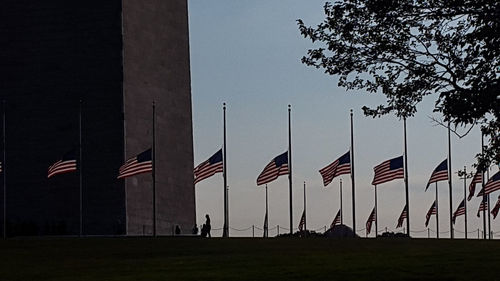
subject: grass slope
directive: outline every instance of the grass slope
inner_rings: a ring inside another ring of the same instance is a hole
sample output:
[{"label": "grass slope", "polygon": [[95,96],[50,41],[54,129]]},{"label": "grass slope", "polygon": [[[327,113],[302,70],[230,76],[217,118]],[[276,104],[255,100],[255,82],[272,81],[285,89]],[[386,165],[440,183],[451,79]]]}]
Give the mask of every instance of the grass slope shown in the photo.
[{"label": "grass slope", "polygon": [[470,280],[480,278],[484,280],[498,280],[497,267],[500,263],[500,241],[461,240],[349,239],[344,240],[328,239],[254,239],[242,238],[220,239],[176,238],[85,238],[48,239],[12,239],[0,242],[0,281],[19,280],[172,280],[378,280]]}]

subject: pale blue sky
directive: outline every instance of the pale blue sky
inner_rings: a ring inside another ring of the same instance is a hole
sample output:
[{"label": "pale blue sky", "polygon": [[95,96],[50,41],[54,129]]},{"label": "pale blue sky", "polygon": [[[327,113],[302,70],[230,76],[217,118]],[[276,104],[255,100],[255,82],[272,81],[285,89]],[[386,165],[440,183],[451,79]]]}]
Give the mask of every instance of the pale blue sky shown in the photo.
[{"label": "pale blue sky", "polygon": [[[393,116],[373,119],[362,115],[361,106],[375,106],[384,101],[384,96],[358,92],[348,92],[337,86],[337,78],[301,64],[300,59],[312,45],[300,35],[295,20],[301,18],[308,24],[318,24],[323,18],[323,0],[298,1],[240,0],[189,0],[189,13],[195,165],[205,160],[222,146],[222,102],[227,102],[227,130],[228,184],[230,188],[230,226],[239,229],[247,228],[253,224],[262,228],[264,213],[264,188],[255,186],[257,176],[273,157],[288,149],[287,105],[292,104],[292,128],[294,197],[294,227],[297,227],[303,208],[303,181],[307,181],[308,229],[316,229],[330,224],[339,207],[338,193],[339,179],[335,179],[327,188],[323,188],[319,170],[349,150],[349,109],[354,109],[357,202],[357,229],[362,229],[373,206],[373,189],[370,185],[373,175],[373,167],[383,161],[403,154],[403,123]],[[426,212],[434,200],[434,189],[423,191],[433,169],[447,156],[447,133],[444,128],[433,125],[428,117],[432,112],[435,97],[430,97],[421,104],[417,116],[408,121],[410,204],[412,230],[423,230]],[[221,228],[223,216],[222,174],[196,184],[197,221],[202,224],[204,213],[211,214],[214,228]],[[404,205],[404,185],[401,179],[379,186],[379,230],[387,227],[392,230]],[[270,226],[288,227],[288,182],[285,176],[269,184],[270,208]],[[476,128],[463,140],[453,136],[452,168],[455,172],[466,164],[469,170],[480,147],[480,131]],[[440,185],[440,231],[448,231],[448,185],[443,181]],[[351,225],[351,199],[349,175],[344,175],[344,220],[347,225]],[[480,200],[475,198],[469,206],[469,230],[477,229],[480,220],[475,216]],[[454,189],[453,209],[458,205],[463,197],[463,182],[454,174]],[[463,232],[463,216],[457,219],[456,229]],[[232,235],[251,235],[251,231],[242,232],[231,231]],[[493,220],[493,230],[500,230],[500,224]],[[435,230],[434,218],[429,225]],[[456,237],[462,237],[463,233],[457,232]],[[494,194],[492,204],[497,201]]]}]

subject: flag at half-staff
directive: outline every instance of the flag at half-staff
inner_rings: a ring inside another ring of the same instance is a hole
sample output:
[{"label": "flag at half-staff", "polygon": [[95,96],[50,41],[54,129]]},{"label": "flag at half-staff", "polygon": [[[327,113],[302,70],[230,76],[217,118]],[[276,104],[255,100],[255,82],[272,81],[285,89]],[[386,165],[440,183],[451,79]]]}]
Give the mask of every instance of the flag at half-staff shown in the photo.
[{"label": "flag at half-staff", "polygon": [[288,152],[284,152],[278,156],[273,159],[264,169],[259,175],[257,179],[257,185],[265,184],[273,181],[282,175],[286,175],[289,173],[288,164]]},{"label": "flag at half-staff", "polygon": [[436,202],[434,201],[427,213],[426,216],[425,227],[427,227],[430,219],[432,215],[436,215],[437,214],[436,209]]},{"label": "flag at half-staff", "polygon": [[500,171],[497,172],[497,173],[492,176],[484,186],[484,188],[478,193],[477,197],[480,197],[484,195],[482,194],[489,194],[495,191],[500,190]]},{"label": "flag at half-staff", "polygon": [[398,219],[397,225],[396,228],[399,228],[403,226],[403,223],[406,218],[407,220],[407,206],[405,206]]},{"label": "flag at half-staff", "polygon": [[461,201],[461,202],[454,213],[453,214],[452,220],[453,224],[455,224],[457,215],[458,216],[465,215],[465,199]]},{"label": "flag at half-staff", "polygon": [[152,172],[153,163],[152,162],[152,149],[149,149],[127,160],[125,164],[120,167],[118,176],[117,178],[119,179],[128,177],[143,173]]},{"label": "flag at half-staff", "polygon": [[404,178],[403,159],[403,155],[383,162],[373,168],[375,173],[372,183],[372,185],[377,185],[391,181],[395,179],[400,179]]},{"label": "flag at half-staff", "polygon": [[446,159],[440,163],[434,170],[426,186],[425,190],[427,191],[428,188],[431,183],[434,183],[439,181],[448,180],[448,163],[447,165],[448,160]]},{"label": "flag at half-staff", "polygon": [[319,171],[323,179],[323,182],[325,187],[330,183],[332,182],[334,178],[340,175],[346,174],[350,174],[351,170],[350,157],[350,151],[349,151],[343,155],[332,163],[325,167],[320,170]]},{"label": "flag at half-staff", "polygon": [[263,237],[266,238],[268,237],[268,216],[267,212],[266,212],[264,220],[263,229]]},{"label": "flag at half-staff", "polygon": [[340,225],[341,223],[341,214],[340,210],[339,210],[330,226],[330,229],[333,229],[336,225]]},{"label": "flag at half-staff", "polygon": [[48,173],[47,178],[50,178],[56,175],[61,174],[77,171],[77,164],[76,149],[74,149],[70,151],[63,155],[63,157],[48,168]]},{"label": "flag at half-staff", "polygon": [[484,197],[484,198],[481,203],[477,212],[477,217],[480,217],[480,213],[484,211],[488,211],[487,197]]},{"label": "flag at half-staff", "polygon": [[303,211],[299,224],[298,229],[299,231],[303,231],[304,230],[305,222],[305,211]]},{"label": "flag at half-staff", "polygon": [[366,233],[367,235],[370,234],[372,225],[372,223],[376,221],[376,212],[375,207],[370,214],[370,215],[366,223]]},{"label": "flag at half-staff", "polygon": [[499,196],[497,201],[494,207],[491,211],[491,215],[492,213],[493,215],[494,220],[498,214],[498,213],[500,209],[500,196]]},{"label": "flag at half-staff", "polygon": [[207,160],[198,165],[194,170],[194,182],[195,184],[203,180],[212,176],[217,173],[222,173],[223,171],[223,156],[222,149],[218,151]]},{"label": "flag at half-staff", "polygon": [[469,186],[469,194],[467,200],[470,201],[473,197],[475,192],[476,184],[481,184],[482,182],[482,172],[478,171],[477,170]]}]

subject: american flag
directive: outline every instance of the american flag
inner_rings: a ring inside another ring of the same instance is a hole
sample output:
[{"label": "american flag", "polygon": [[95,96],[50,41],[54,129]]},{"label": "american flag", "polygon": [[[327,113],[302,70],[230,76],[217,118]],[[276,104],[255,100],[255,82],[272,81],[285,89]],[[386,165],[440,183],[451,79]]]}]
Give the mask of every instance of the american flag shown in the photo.
[{"label": "american flag", "polygon": [[429,180],[425,189],[426,190],[427,190],[430,184],[433,183],[440,181],[447,180],[448,180],[448,170],[447,159],[446,159],[440,163],[434,170]]},{"label": "american flag", "polygon": [[467,199],[469,202],[473,197],[475,192],[476,184],[482,184],[482,172],[478,171],[477,170],[469,186],[469,195]]},{"label": "american flag", "polygon": [[455,224],[456,218],[456,217],[461,215],[465,215],[465,200],[462,200],[462,201],[458,207],[457,208],[453,215],[452,220],[453,224]]},{"label": "american flag", "polygon": [[432,215],[436,215],[437,214],[436,203],[435,201],[434,201],[431,207],[428,212],[427,211],[426,218],[425,227],[427,227],[430,219]]},{"label": "american flag", "polygon": [[347,174],[351,173],[350,156],[350,151],[349,151],[343,155],[332,163],[325,167],[319,171],[323,179],[323,182],[325,187],[330,183],[332,182],[334,178],[340,175]]},{"label": "american flag", "polygon": [[403,223],[406,218],[407,220],[407,206],[405,206],[402,211],[398,219],[397,225],[396,228],[399,228],[403,226]]},{"label": "american flag", "polygon": [[367,235],[370,234],[372,225],[372,223],[376,221],[376,215],[375,208],[373,208],[372,212],[371,212],[369,217],[366,223],[366,233]]},{"label": "american flag", "polygon": [[304,210],[301,217],[298,228],[300,230],[298,231],[302,231],[304,230],[305,222],[305,210]]},{"label": "american flag", "polygon": [[73,149],[65,154],[63,157],[48,168],[48,173],[47,178],[51,178],[53,176],[60,174],[72,172],[77,170],[77,168],[76,149]]},{"label": "american flag", "polygon": [[267,237],[268,233],[266,233],[268,230],[268,216],[267,212],[266,212],[264,220],[263,231],[263,236],[264,238]]},{"label": "american flag", "polygon": [[480,205],[477,213],[477,217],[480,217],[480,213],[484,210],[484,211],[488,211],[487,197],[485,197],[482,201]]},{"label": "american flag", "polygon": [[383,162],[375,167],[374,168],[375,174],[371,185],[376,185],[391,181],[397,179],[404,178],[403,159],[403,155]]},{"label": "american flag", "polygon": [[152,165],[153,167],[152,158],[152,149],[149,149],[127,160],[125,164],[120,167],[119,172],[118,179],[132,176],[143,173],[150,172],[152,171]]},{"label": "american flag", "polygon": [[337,225],[341,224],[341,221],[340,210],[339,210],[330,226],[330,229],[332,229]]},{"label": "american flag", "polygon": [[479,192],[477,196],[479,197],[483,196],[483,193],[488,194],[489,194],[495,191],[500,190],[500,171],[497,172],[497,173],[492,176],[484,186],[484,188]]},{"label": "american flag", "polygon": [[223,158],[222,149],[218,151],[207,160],[198,165],[194,170],[194,181],[195,185],[198,182],[210,177],[216,173],[224,172],[223,171]]},{"label": "american flag", "polygon": [[495,219],[498,214],[498,213],[500,209],[500,197],[499,195],[497,202],[492,210],[491,209],[491,214],[493,214],[493,218]]},{"label": "american flag", "polygon": [[289,174],[288,163],[288,152],[285,152],[280,155],[274,158],[264,169],[259,175],[257,179],[257,185],[265,184],[273,181],[279,176]]}]

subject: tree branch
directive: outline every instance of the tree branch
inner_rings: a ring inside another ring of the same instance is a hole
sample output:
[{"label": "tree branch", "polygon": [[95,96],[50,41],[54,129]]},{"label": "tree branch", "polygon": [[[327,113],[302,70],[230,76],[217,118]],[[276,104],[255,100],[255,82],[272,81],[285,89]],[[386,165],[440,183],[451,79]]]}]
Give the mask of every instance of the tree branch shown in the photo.
[{"label": "tree branch", "polygon": [[[445,124],[444,121],[438,119],[432,116],[428,116],[429,119],[431,119],[431,123],[434,123],[434,126],[441,126],[447,129],[448,129],[448,124]],[[455,135],[461,139],[462,138],[469,134],[472,129],[474,128],[475,124],[472,124],[470,128],[464,133],[463,134],[459,134],[456,128],[458,127],[455,127],[455,129],[450,128],[450,131],[454,133]]]}]

